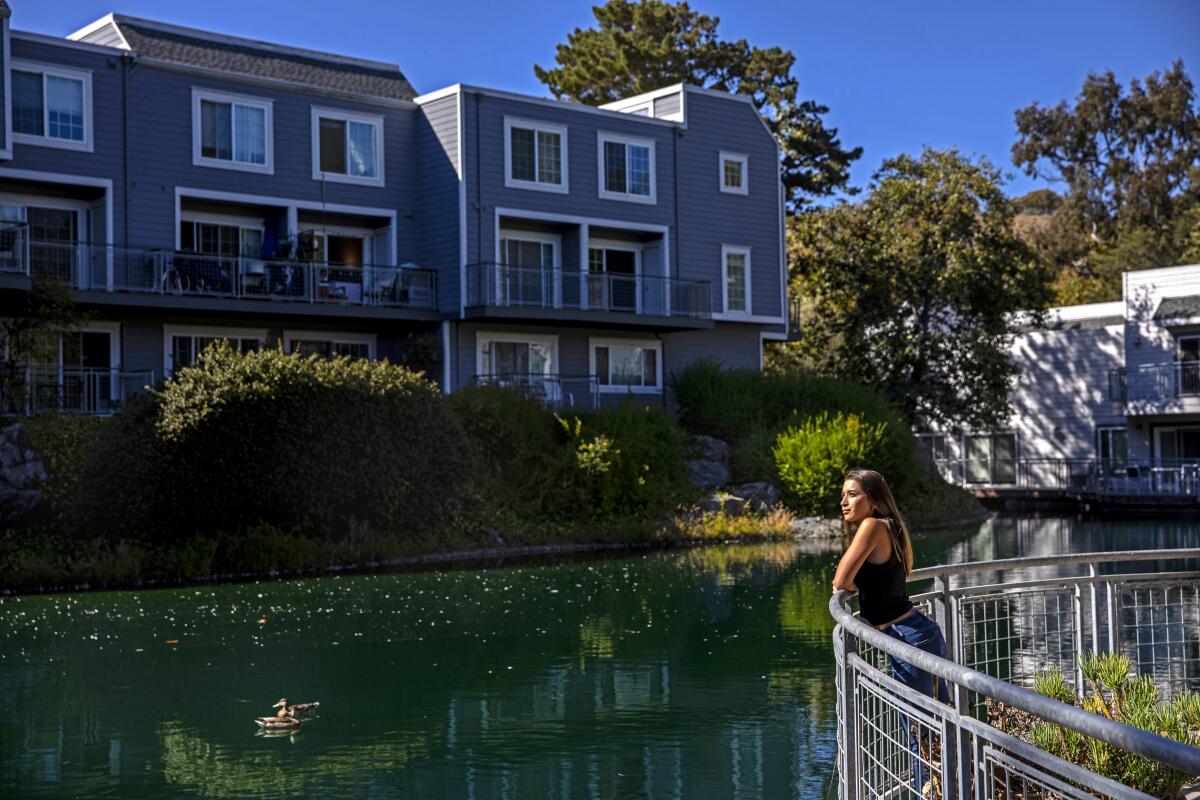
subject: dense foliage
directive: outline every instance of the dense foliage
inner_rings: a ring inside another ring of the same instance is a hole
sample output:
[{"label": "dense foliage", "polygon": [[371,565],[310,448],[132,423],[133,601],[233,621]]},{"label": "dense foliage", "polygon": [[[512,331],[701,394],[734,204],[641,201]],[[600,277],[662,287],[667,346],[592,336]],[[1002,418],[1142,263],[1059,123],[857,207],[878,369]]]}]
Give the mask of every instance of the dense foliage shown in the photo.
[{"label": "dense foliage", "polygon": [[115,419],[94,456],[81,499],[86,528],[135,539],[160,540],[198,532],[234,531],[263,522],[335,537],[356,526],[424,535],[449,523],[456,510],[462,484],[469,472],[467,439],[435,387],[407,369],[380,362],[289,356],[275,349],[241,354],[226,345],[210,348],[196,366],[181,370],[158,391],[147,395]]},{"label": "dense foliage", "polygon": [[869,196],[859,204],[843,204],[796,217],[791,229],[792,294],[802,297],[807,307],[803,341],[775,352],[776,363],[806,365],[821,374],[835,375],[879,388],[915,428],[931,422],[989,429],[1009,416],[1008,393],[1015,374],[1006,349],[1019,321],[1015,312],[1043,308],[1049,299],[1048,274],[1012,232],[1013,206],[1000,189],[998,172],[984,160],[972,162],[955,151],[926,150],[917,158],[903,156],[888,160],[874,177]]},{"label": "dense foliage", "polygon": [[837,489],[847,471],[853,468],[869,466],[886,475],[895,474],[886,446],[884,422],[873,425],[864,422],[859,416],[822,413],[782,432],[777,438],[773,453],[785,500],[797,513],[830,517],[836,516],[838,505]]},{"label": "dense foliage", "polygon": [[597,27],[574,30],[557,48],[554,68],[533,67],[536,75],[557,98],[597,105],[682,82],[751,97],[783,149],[782,176],[789,203],[796,209],[814,197],[828,196],[847,187],[851,163],[861,156],[861,148],[844,149],[835,129],[826,127],[822,118],[829,108],[799,96],[799,80],[792,72],[796,56],[778,47],[758,48],[743,40],[729,41],[718,37],[719,18],[693,11],[686,2],[674,3],[661,0],[610,0],[593,8]]},{"label": "dense foliage", "polygon": [[1200,261],[1200,102],[1182,62],[1177,60],[1167,71],[1132,80],[1126,92],[1111,72],[1089,74],[1073,104],[1064,101],[1051,108],[1033,104],[1016,112],[1018,139],[1012,149],[1013,162],[1031,176],[1064,185],[1065,193],[1050,205],[1041,201],[1025,223],[1025,234],[1042,261],[1055,272],[1056,302],[1066,304],[1120,299],[1122,271]]}]

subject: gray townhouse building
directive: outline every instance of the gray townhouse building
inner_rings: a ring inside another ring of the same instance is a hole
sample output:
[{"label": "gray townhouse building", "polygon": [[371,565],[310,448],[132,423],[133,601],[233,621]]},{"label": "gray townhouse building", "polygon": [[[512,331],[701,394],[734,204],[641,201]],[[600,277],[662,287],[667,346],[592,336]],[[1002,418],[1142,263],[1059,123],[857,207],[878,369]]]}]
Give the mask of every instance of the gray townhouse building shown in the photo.
[{"label": "gray townhouse building", "polygon": [[57,356],[31,366],[30,410],[108,411],[138,390],[191,363],[207,344],[222,338],[242,349],[278,346],[290,351],[417,362],[448,392],[480,382],[516,386],[552,404],[585,408],[632,392],[667,405],[667,376],[697,359],[710,356],[731,367],[760,367],[764,340],[789,336],[782,193],[777,145],[749,99],[683,84],[596,108],[460,84],[420,95],[396,65],[240,38],[113,14],[62,39],[14,30],[8,6],[0,1],[3,76],[0,133],[0,296],[10,303],[43,274],[67,280],[91,321],[58,343]]}]

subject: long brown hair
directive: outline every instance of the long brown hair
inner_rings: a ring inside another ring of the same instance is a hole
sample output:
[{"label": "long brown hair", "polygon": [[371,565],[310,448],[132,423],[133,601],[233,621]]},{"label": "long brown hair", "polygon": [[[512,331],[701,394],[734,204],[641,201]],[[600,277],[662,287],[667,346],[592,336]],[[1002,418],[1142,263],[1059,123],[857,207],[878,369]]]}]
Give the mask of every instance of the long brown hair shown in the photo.
[{"label": "long brown hair", "polygon": [[[898,555],[905,568],[906,575],[912,572],[913,554],[909,530],[898,508],[892,493],[884,477],[877,471],[855,467],[846,473],[845,480],[853,480],[859,483],[872,509],[871,516],[885,521],[891,538],[894,553]],[[852,529],[852,523],[843,519],[844,540],[847,547],[858,524]]]}]

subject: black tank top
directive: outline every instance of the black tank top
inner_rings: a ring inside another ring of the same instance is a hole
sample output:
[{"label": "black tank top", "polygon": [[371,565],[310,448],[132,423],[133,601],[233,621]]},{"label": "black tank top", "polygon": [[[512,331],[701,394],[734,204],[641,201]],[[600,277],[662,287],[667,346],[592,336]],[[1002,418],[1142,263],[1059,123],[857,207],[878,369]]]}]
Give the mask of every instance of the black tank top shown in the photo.
[{"label": "black tank top", "polygon": [[854,579],[854,583],[858,588],[860,603],[860,616],[875,626],[891,622],[905,615],[913,606],[907,594],[907,577],[903,563],[892,545],[893,552],[889,560],[881,564],[864,561]]}]

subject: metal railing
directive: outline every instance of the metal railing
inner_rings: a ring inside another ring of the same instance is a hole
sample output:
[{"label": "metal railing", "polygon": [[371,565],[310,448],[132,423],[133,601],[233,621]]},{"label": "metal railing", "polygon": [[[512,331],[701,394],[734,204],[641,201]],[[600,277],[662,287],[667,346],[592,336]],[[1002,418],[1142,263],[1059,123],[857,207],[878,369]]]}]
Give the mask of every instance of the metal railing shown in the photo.
[{"label": "metal railing", "polygon": [[588,375],[579,376],[543,375],[494,374],[473,376],[473,384],[480,386],[493,386],[515,390],[554,409],[585,411],[593,411],[599,408],[598,382],[596,376]]},{"label": "metal railing", "polygon": [[1200,497],[1200,461],[1184,459],[1103,460],[1099,459],[1026,458],[1022,459],[939,459],[933,461],[934,467],[947,482],[970,488],[990,487],[1032,489],[1054,489],[1112,495],[1168,495]]},{"label": "metal railing", "polygon": [[[318,262],[209,255],[158,249],[127,248],[115,246],[31,241],[18,249],[22,273],[57,278],[76,288],[88,290],[359,305],[433,309],[436,301],[435,271],[411,266],[343,265]],[[0,263],[5,254],[0,246]]]},{"label": "metal railing", "polygon": [[26,254],[27,223],[19,221],[7,220],[0,222],[0,272],[7,273],[28,274],[28,260]]},{"label": "metal railing", "polygon": [[534,268],[492,263],[480,263],[467,266],[467,305],[473,307],[540,308],[634,313],[647,315],[710,318],[712,313],[712,289],[708,282],[679,280],[657,276],[640,276],[567,270],[555,267]]},{"label": "metal railing", "polygon": [[[126,371],[104,368],[61,367],[53,365],[38,365],[27,368],[24,380],[24,413],[55,413],[108,414],[119,410],[135,395],[155,382],[154,371]],[[15,412],[15,404],[6,404]]]},{"label": "metal railing", "polygon": [[[998,703],[1193,775],[1200,775],[1200,750],[1034,693],[1028,689],[1037,671],[1056,666],[1082,692],[1081,652],[1124,652],[1138,673],[1150,675],[1166,697],[1200,683],[1200,549],[1126,552],[1025,558],[934,567],[914,571],[909,581],[933,579],[933,590],[912,598],[940,626],[946,636],[948,658],[939,658],[891,637],[850,613],[848,592],[836,592],[828,605],[837,625],[833,634],[836,668],[840,799],[929,797],[982,800],[1009,798],[1112,798],[1148,800],[1150,796],[1054,756],[989,724],[986,710]],[[886,671],[888,659],[901,659],[944,680],[949,688],[949,705],[895,681]],[[1162,572],[1147,562],[1173,562]],[[1070,577],[1056,576],[1065,569],[1081,573]]]},{"label": "metal railing", "polygon": [[1157,363],[1112,369],[1108,372],[1108,394],[1111,401],[1122,403],[1133,401],[1160,401],[1186,397],[1200,397],[1200,360]]}]

